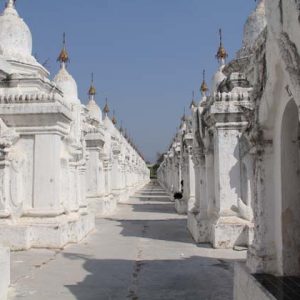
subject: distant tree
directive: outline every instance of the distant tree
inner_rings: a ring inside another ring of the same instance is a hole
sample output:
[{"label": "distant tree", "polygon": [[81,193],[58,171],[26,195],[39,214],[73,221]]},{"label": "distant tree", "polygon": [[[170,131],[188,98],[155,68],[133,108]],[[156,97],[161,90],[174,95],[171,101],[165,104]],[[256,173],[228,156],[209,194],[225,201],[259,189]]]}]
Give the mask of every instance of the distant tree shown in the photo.
[{"label": "distant tree", "polygon": [[151,178],[157,178],[157,171],[160,165],[163,161],[164,157],[164,154],[162,154],[158,152],[157,151],[156,158],[157,159],[156,163],[151,165],[151,164],[148,165],[150,170],[150,174]]}]

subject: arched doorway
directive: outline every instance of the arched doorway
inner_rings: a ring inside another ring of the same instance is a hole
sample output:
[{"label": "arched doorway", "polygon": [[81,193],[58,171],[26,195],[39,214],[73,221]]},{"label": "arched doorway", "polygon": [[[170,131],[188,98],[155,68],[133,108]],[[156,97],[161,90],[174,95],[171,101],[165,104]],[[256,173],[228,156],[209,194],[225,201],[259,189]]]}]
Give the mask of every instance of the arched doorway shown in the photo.
[{"label": "arched doorway", "polygon": [[282,121],[281,134],[281,165],[282,197],[282,265],[283,275],[300,275],[300,171],[299,148],[299,123],[298,108],[295,102],[292,99],[286,106]]}]

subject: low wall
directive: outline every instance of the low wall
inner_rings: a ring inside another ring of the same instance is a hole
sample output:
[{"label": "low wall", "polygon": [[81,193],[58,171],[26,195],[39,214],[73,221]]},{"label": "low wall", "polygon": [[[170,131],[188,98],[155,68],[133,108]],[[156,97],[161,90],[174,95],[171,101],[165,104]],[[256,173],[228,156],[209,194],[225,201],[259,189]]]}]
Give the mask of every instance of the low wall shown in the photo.
[{"label": "low wall", "polygon": [[276,298],[267,291],[250,273],[245,263],[236,263],[234,271],[234,300],[276,300]]}]

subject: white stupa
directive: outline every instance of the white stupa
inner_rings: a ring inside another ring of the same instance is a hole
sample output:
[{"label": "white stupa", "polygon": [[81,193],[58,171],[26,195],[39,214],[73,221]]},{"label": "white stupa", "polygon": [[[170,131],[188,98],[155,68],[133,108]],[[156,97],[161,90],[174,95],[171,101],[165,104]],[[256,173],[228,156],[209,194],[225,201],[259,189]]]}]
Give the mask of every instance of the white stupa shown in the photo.
[{"label": "white stupa", "polygon": [[63,48],[61,51],[57,60],[60,62],[61,66],[59,71],[55,77],[53,81],[54,81],[58,89],[62,91],[63,93],[64,98],[68,101],[72,103],[80,103],[80,100],[78,98],[78,89],[76,81],[68,71],[67,68],[67,64],[69,61],[69,57],[68,53],[66,49],[65,35],[64,33],[63,44]]}]

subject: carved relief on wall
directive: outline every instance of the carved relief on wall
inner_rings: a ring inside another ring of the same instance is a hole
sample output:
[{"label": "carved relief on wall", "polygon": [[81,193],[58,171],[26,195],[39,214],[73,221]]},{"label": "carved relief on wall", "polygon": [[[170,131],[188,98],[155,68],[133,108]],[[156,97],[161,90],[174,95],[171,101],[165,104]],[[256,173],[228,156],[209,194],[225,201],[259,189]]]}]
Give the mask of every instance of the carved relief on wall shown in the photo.
[{"label": "carved relief on wall", "polygon": [[19,208],[21,203],[22,189],[22,177],[21,170],[25,160],[25,156],[22,152],[17,150],[17,148],[13,146],[18,140],[19,136],[16,131],[6,126],[2,119],[0,119],[0,157],[3,163],[0,173],[0,212],[11,208],[14,209]]},{"label": "carved relief on wall", "polygon": [[9,153],[8,156],[8,161],[10,161],[10,195],[11,205],[14,210],[19,209],[22,204],[23,200],[23,174],[22,170],[26,160],[26,157],[24,153],[14,147]]}]

